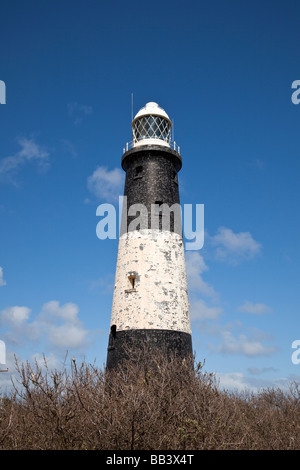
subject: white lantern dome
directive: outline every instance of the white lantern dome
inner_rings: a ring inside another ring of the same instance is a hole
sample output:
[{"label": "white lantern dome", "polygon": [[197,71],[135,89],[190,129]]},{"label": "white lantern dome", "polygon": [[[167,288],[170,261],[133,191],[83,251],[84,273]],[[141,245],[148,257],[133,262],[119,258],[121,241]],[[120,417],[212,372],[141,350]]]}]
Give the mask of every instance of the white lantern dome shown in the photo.
[{"label": "white lantern dome", "polygon": [[161,145],[170,147],[172,123],[168,115],[163,108],[161,108],[156,102],[149,102],[142,108],[141,108],[135,116],[132,122],[132,141],[133,147],[144,145]]}]

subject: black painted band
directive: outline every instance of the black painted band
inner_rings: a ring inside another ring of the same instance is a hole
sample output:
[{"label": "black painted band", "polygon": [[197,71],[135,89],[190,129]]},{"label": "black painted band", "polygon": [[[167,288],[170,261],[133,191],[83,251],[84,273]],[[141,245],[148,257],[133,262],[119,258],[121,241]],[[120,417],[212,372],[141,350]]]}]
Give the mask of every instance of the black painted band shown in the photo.
[{"label": "black painted band", "polygon": [[192,343],[191,334],[184,332],[171,330],[153,329],[140,329],[124,330],[116,331],[112,326],[109,338],[109,343],[107,357],[107,368],[112,369],[114,368],[123,361],[130,358],[130,352],[138,350],[142,351],[146,347],[147,353],[154,351],[158,351],[169,356],[175,355],[183,359],[191,359],[193,354],[192,347]]},{"label": "black painted band", "polygon": [[179,194],[178,177],[177,173],[181,167],[181,158],[179,154],[172,149],[156,146],[144,146],[139,148],[135,148],[130,150],[124,154],[122,164],[126,172],[126,176],[124,194],[126,198],[126,203],[123,207],[121,235],[130,231],[146,229],[152,229],[167,230],[182,235],[181,208]]}]

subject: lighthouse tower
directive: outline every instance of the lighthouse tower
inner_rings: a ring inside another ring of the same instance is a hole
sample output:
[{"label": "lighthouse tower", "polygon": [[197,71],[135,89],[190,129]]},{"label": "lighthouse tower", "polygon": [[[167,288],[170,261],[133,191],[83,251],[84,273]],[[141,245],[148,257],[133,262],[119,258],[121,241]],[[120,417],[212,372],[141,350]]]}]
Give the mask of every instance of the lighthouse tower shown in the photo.
[{"label": "lighthouse tower", "polygon": [[182,161],[179,149],[171,139],[171,130],[172,124],[168,115],[157,103],[148,102],[135,116],[132,122],[132,142],[126,146],[122,159],[122,167],[126,174],[122,220],[119,242],[107,359],[107,369],[113,369],[127,357],[128,348],[142,348],[145,344],[148,350],[159,348],[165,352],[175,354],[183,358],[192,356],[192,344],[183,239],[182,234],[178,179],[178,173],[182,165]]}]

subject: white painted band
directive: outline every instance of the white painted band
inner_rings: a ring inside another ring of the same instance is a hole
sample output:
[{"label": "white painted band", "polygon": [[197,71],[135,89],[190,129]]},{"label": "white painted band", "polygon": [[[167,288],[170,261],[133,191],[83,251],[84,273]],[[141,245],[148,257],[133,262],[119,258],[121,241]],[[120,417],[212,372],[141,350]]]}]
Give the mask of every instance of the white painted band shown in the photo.
[{"label": "white painted band", "polygon": [[120,237],[119,244],[111,320],[111,325],[116,325],[117,330],[134,329],[165,329],[185,332],[191,334],[189,308],[184,251],[184,247],[182,237],[175,233],[167,231],[150,230],[128,232]]}]

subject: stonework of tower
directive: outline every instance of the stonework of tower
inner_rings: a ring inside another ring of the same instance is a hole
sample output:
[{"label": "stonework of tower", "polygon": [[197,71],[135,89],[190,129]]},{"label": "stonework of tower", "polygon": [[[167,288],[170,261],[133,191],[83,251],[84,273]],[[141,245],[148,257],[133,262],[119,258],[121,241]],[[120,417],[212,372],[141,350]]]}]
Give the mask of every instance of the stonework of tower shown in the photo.
[{"label": "stonework of tower", "polygon": [[185,261],[180,212],[177,211],[180,206],[178,179],[178,173],[182,165],[182,160],[179,152],[171,147],[170,137],[172,124],[166,112],[155,103],[150,102],[138,112],[132,122],[133,141],[130,149],[125,151],[122,158],[122,167],[126,174],[122,220],[122,225],[119,242],[107,359],[107,368],[112,369],[122,362],[126,355],[127,347],[141,348],[145,345],[149,349],[157,348],[184,358],[192,355],[192,345]]}]

